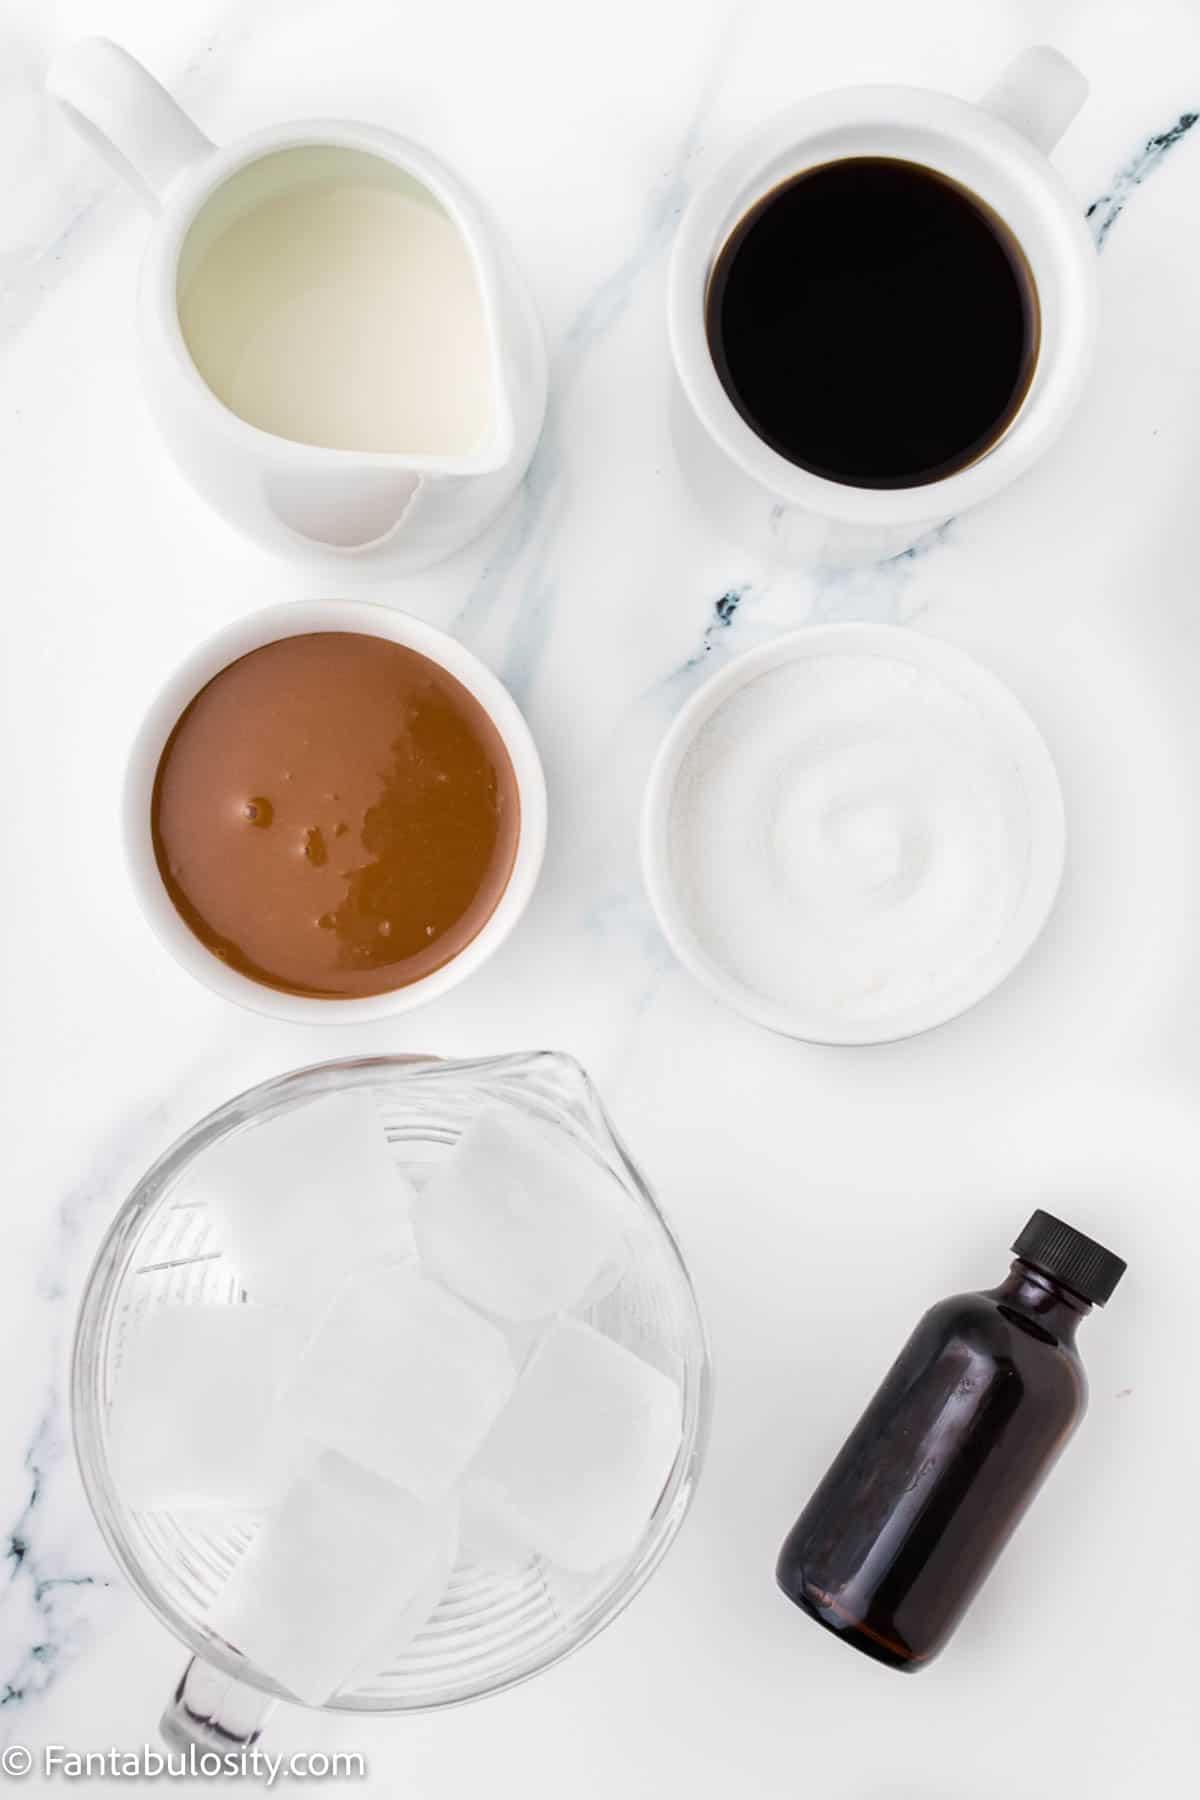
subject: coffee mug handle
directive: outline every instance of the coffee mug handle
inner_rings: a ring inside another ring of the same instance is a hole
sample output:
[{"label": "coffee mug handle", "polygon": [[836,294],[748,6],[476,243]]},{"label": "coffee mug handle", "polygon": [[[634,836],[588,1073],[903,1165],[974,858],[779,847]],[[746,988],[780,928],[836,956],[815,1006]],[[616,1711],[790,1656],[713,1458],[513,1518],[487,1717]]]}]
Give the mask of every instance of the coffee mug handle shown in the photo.
[{"label": "coffee mug handle", "polygon": [[1090,84],[1079,70],[1058,50],[1045,45],[1030,47],[1017,56],[981,98],[983,108],[1004,120],[1048,156],[1087,99]]},{"label": "coffee mug handle", "polygon": [[152,209],[157,209],[167,190],[182,172],[213,152],[214,146],[144,66],[112,41],[97,37],[76,42],[56,57],[47,76],[47,90],[78,130],[118,173],[132,182]]},{"label": "coffee mug handle", "polygon": [[234,1753],[252,1751],[276,1702],[218,1670],[200,1657],[191,1658],[159,1722],[159,1734],[170,1750],[185,1750],[193,1746],[201,1752]]}]

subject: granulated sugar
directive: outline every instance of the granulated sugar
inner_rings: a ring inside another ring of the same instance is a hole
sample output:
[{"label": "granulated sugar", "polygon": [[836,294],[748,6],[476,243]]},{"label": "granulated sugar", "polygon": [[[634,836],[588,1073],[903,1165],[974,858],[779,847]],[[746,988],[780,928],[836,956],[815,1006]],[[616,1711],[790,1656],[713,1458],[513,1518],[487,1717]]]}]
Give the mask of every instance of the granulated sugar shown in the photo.
[{"label": "granulated sugar", "polygon": [[1020,766],[998,733],[995,718],[933,669],[869,652],[802,657],[767,671],[732,694],[701,729],[679,772],[671,821],[672,872],[698,941],[732,978],[766,998],[844,1027],[880,1027],[969,986],[997,950],[1026,889],[1030,858],[1030,810]]}]

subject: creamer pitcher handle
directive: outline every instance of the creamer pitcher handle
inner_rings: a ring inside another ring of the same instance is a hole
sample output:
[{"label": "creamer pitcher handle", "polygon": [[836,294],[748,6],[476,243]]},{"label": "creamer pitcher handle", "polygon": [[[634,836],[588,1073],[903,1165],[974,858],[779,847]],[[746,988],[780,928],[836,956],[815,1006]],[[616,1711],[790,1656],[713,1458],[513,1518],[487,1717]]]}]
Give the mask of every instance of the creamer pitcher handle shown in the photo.
[{"label": "creamer pitcher handle", "polygon": [[1045,45],[1028,48],[1017,56],[982,97],[981,106],[1004,120],[1048,156],[1083,105],[1089,93],[1089,83],[1082,73],[1058,50]]},{"label": "creamer pitcher handle", "polygon": [[116,170],[135,185],[152,208],[156,208],[178,175],[212,152],[215,147],[161,85],[134,57],[107,39],[96,37],[79,41],[55,57],[47,76],[47,90],[81,134]]},{"label": "creamer pitcher handle", "polygon": [[201,1752],[215,1752],[222,1755],[251,1752],[276,1702],[218,1670],[200,1658],[191,1659],[159,1723],[160,1735],[170,1750],[185,1750],[191,1745]]}]

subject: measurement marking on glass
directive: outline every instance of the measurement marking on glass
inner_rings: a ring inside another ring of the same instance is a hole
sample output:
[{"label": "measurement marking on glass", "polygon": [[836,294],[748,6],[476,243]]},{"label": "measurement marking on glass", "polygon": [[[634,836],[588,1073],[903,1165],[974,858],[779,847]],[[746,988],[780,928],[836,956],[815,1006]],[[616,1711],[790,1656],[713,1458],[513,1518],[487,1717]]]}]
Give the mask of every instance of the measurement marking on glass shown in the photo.
[{"label": "measurement marking on glass", "polygon": [[220,1258],[223,1253],[220,1249],[191,1256],[173,1259],[140,1266],[135,1272],[139,1274],[164,1271]]}]

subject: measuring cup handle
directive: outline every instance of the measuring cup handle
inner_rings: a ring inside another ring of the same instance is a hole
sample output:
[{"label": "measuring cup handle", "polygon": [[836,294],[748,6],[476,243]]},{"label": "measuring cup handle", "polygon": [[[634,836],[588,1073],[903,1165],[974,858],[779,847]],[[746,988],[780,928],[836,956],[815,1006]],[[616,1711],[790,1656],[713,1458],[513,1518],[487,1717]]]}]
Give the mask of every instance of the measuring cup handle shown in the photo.
[{"label": "measuring cup handle", "polygon": [[1052,47],[1043,45],[1028,48],[1015,58],[982,97],[982,108],[1003,119],[1048,156],[1085,102],[1090,90],[1088,80],[1062,53]]},{"label": "measuring cup handle", "polygon": [[133,183],[151,208],[155,210],[178,175],[214,151],[214,146],[144,66],[113,42],[100,37],[81,40],[56,56],[47,76],[47,90],[83,137],[125,178]]},{"label": "measuring cup handle", "polygon": [[198,1657],[190,1660],[159,1723],[160,1736],[171,1750],[186,1750],[191,1745],[203,1752],[235,1753],[252,1749],[276,1702],[213,1667]]}]

